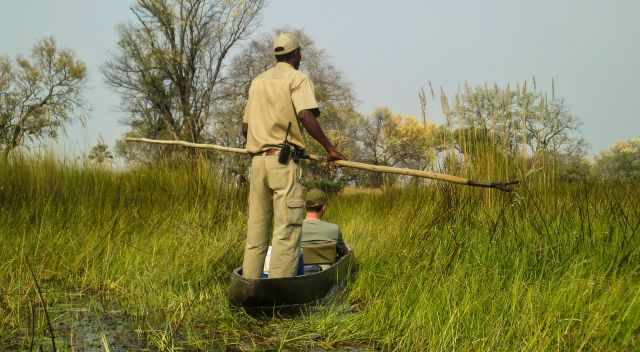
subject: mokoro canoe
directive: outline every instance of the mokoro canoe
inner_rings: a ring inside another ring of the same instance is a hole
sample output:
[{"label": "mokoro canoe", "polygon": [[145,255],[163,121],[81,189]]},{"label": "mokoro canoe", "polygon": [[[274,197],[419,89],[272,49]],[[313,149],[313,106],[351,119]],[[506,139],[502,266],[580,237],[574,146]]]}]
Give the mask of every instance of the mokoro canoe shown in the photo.
[{"label": "mokoro canoe", "polygon": [[348,279],[356,270],[353,252],[349,251],[330,267],[322,271],[293,277],[277,278],[245,279],[242,275],[242,267],[237,268],[232,272],[229,293],[230,302],[233,306],[240,307],[251,313],[259,312],[294,311],[318,302],[335,292],[334,288],[344,285]]}]

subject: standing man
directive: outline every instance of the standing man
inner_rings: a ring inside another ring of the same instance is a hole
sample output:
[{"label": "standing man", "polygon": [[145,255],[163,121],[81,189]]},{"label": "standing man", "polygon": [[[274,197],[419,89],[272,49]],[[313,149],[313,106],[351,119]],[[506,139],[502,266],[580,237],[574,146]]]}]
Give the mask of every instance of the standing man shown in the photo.
[{"label": "standing man", "polygon": [[327,138],[316,119],[319,114],[319,107],[315,97],[314,86],[308,76],[298,70],[301,59],[301,49],[295,33],[281,33],[274,40],[273,47],[277,63],[254,79],[251,84],[243,121],[243,129],[247,140],[246,149],[252,154],[249,201],[248,229],[243,262],[243,277],[248,278],[260,278],[268,246],[269,230],[273,223],[272,250],[269,277],[273,278],[294,276],[297,270],[302,222],[304,217],[304,190],[300,182],[300,168],[294,158],[281,157],[280,153],[288,148],[281,148],[286,140],[291,146],[292,154],[300,153],[305,148],[301,125],[323,146],[328,155],[328,162],[345,159]]}]

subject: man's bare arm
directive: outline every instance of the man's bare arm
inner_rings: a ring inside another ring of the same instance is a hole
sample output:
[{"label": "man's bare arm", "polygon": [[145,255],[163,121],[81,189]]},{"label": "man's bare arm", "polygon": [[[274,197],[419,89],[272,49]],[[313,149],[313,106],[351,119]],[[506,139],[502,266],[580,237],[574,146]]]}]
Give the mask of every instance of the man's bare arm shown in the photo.
[{"label": "man's bare arm", "polygon": [[328,155],[328,161],[343,160],[346,158],[339,152],[336,149],[326,136],[316,118],[316,114],[311,110],[302,110],[298,115],[299,120],[300,120],[305,128],[313,138],[319,142],[323,147],[326,151]]}]

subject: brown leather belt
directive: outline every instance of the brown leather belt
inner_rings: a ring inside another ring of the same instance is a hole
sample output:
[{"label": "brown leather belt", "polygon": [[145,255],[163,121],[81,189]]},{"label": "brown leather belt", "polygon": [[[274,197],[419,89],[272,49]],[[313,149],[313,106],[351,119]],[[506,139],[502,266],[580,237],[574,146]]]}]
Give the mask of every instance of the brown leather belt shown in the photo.
[{"label": "brown leather belt", "polygon": [[259,153],[252,154],[252,156],[269,156],[278,155],[280,151],[280,149],[274,148],[270,149],[268,149],[263,151],[257,152]]}]

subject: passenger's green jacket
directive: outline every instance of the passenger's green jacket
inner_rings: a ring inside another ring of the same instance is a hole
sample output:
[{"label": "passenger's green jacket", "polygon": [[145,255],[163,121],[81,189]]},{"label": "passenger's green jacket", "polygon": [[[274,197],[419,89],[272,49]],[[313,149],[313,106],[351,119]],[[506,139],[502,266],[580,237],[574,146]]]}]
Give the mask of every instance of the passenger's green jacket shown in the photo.
[{"label": "passenger's green jacket", "polygon": [[328,241],[332,241],[336,242],[336,248],[338,256],[339,257],[345,254],[347,250],[346,244],[344,242],[338,225],[320,220],[304,220],[302,227],[301,243],[304,248],[305,243],[315,243]]}]

